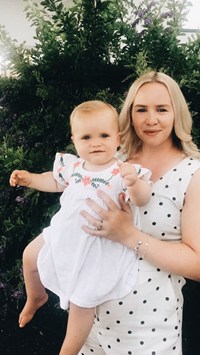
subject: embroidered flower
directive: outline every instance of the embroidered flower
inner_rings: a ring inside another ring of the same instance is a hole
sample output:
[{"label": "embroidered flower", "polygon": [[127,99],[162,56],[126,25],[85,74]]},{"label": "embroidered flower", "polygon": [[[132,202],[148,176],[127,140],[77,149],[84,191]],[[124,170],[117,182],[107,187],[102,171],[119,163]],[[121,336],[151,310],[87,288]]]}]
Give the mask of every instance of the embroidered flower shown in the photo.
[{"label": "embroidered flower", "polygon": [[57,170],[59,174],[63,169],[63,167],[59,167],[61,168],[57,168],[59,169]]},{"label": "embroidered flower", "polygon": [[114,170],[113,168],[112,175],[114,175],[114,176],[118,174],[119,174],[119,170],[120,169],[116,168]]},{"label": "embroidered flower", "polygon": [[80,166],[81,164],[82,163],[78,161],[73,164],[74,166],[74,168]]},{"label": "embroidered flower", "polygon": [[65,154],[61,153],[60,154],[60,165],[63,166],[64,166],[64,162],[63,155]]},{"label": "embroidered flower", "polygon": [[82,184],[83,182],[84,186],[90,185],[91,183],[91,178],[87,176],[84,176],[82,179]]}]

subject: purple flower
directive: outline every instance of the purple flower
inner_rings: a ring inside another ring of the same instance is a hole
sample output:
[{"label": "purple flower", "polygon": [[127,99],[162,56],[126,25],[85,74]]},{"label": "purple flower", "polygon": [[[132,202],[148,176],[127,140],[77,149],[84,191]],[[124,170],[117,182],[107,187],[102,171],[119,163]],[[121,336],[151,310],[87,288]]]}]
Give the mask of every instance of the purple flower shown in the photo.
[{"label": "purple flower", "polygon": [[12,295],[13,298],[20,299],[23,297],[23,293],[22,290],[18,290],[14,291],[14,293]]},{"label": "purple flower", "polygon": [[17,203],[24,203],[25,201],[25,197],[21,196],[17,196],[15,200]]},{"label": "purple flower", "polygon": [[138,13],[137,14],[139,18],[143,18],[144,14],[145,16],[146,11],[144,10],[138,10]]},{"label": "purple flower", "polygon": [[6,289],[6,284],[2,282],[0,282],[0,289]]},{"label": "purple flower", "polygon": [[147,17],[144,21],[144,25],[147,26],[151,24],[152,23],[152,19],[148,17],[148,19]]},{"label": "purple flower", "polygon": [[170,12],[163,13],[162,16],[162,17],[166,19],[166,18],[174,16],[173,15],[173,14],[170,10]]}]

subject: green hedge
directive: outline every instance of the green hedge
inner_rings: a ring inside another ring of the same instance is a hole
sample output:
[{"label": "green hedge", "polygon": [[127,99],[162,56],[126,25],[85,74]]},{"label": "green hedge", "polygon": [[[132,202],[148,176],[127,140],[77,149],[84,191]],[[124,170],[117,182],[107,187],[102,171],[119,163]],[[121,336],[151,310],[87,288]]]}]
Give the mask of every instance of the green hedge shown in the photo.
[{"label": "green hedge", "polygon": [[21,256],[25,245],[47,225],[52,215],[59,208],[59,195],[42,193],[22,188],[10,188],[9,177],[12,170],[16,168],[39,172],[51,169],[56,151],[74,151],[70,139],[69,114],[76,105],[85,100],[96,98],[108,101],[119,110],[129,86],[137,76],[150,69],[162,70],[173,77],[181,86],[193,114],[194,122],[193,134],[197,143],[200,144],[199,130],[200,96],[200,74],[199,70],[200,50],[200,36],[198,32],[191,41],[182,44],[180,37],[189,7],[189,1],[144,1],[137,7],[132,0],[75,0],[73,6],[67,10],[60,0],[43,0],[39,7],[35,4],[29,6],[27,0],[26,13],[29,20],[36,28],[36,45],[30,51],[10,38],[4,27],[0,26],[0,48],[9,58],[14,76],[10,78],[0,78],[0,218],[0,276],[1,312],[6,312],[8,302],[15,302],[21,294],[22,287],[21,268]]}]

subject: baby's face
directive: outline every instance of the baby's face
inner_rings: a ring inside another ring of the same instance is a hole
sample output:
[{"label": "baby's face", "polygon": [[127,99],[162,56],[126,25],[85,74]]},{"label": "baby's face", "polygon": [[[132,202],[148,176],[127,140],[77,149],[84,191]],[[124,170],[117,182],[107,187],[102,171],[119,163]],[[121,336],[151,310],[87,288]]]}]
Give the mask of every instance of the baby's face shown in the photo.
[{"label": "baby's face", "polygon": [[83,112],[77,112],[74,118],[72,126],[72,139],[75,145],[75,147],[79,156],[88,162],[90,167],[101,166],[105,165],[112,159],[115,154],[120,143],[118,123],[110,110],[101,110],[93,113]]}]

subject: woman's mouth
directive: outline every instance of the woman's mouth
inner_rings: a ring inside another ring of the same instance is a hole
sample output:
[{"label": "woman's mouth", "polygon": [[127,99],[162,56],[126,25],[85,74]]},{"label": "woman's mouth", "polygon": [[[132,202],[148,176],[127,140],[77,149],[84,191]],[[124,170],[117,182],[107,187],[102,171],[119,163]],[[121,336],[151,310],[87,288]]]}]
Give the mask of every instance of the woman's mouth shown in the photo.
[{"label": "woman's mouth", "polygon": [[160,131],[161,130],[145,130],[144,132],[146,135],[153,136],[157,135]]}]

